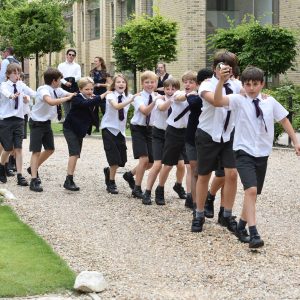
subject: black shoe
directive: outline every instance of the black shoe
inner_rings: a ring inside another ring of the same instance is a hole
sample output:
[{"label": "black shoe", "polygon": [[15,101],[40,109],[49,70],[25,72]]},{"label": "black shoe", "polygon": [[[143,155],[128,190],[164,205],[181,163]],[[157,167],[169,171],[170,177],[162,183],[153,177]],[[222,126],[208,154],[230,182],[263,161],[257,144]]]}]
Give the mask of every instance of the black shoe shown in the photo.
[{"label": "black shoe", "polygon": [[7,181],[6,173],[5,170],[5,166],[4,166],[0,164],[0,180],[2,183],[6,183]]},{"label": "black shoe", "polygon": [[142,203],[145,205],[150,205],[152,204],[151,199],[151,191],[146,190],[143,195]]},{"label": "black shoe", "polygon": [[155,201],[157,205],[165,205],[164,192],[164,187],[158,186],[157,187],[155,191]]},{"label": "black shoe", "polygon": [[132,189],[132,195],[134,198],[143,199],[143,193],[140,186],[136,186],[135,184],[133,191]]},{"label": "black shoe", "polygon": [[214,204],[215,196],[212,196],[209,191],[208,191],[206,200],[204,208],[205,217],[209,218],[213,218],[214,216]]},{"label": "black shoe", "polygon": [[173,190],[177,193],[180,199],[186,199],[187,195],[182,185],[183,184],[180,184],[176,182],[174,186],[173,185]]},{"label": "black shoe", "polygon": [[250,237],[249,246],[249,248],[257,248],[262,247],[264,246],[264,242],[259,235],[255,235],[255,236]]},{"label": "black shoe", "polygon": [[[40,179],[38,171],[37,172],[37,179],[39,183],[40,185],[41,183],[41,179]],[[27,170],[28,174],[32,175],[31,172],[31,167],[28,167]]]},{"label": "black shoe", "polygon": [[135,182],[134,177],[131,172],[125,172],[123,175],[124,180],[127,181],[131,189],[133,190],[135,186]]},{"label": "black shoe", "polygon": [[115,183],[115,180],[109,180],[107,186],[106,191],[107,189],[108,193],[114,194],[118,194],[119,192]]},{"label": "black shoe", "polygon": [[72,191],[78,191],[81,189],[74,183],[73,178],[73,176],[68,175],[67,177],[66,175],[66,179],[63,186],[66,189]]},{"label": "black shoe", "polygon": [[200,218],[198,218],[195,216],[192,221],[191,231],[194,232],[202,232],[203,226],[204,222],[205,224],[205,219],[204,217]]},{"label": "black shoe", "polygon": [[188,193],[185,201],[185,207],[192,209],[194,208],[194,206],[192,196],[190,193]]},{"label": "black shoe", "polygon": [[14,172],[18,171],[17,170],[16,165],[16,161],[14,157],[15,156],[10,155],[9,158],[8,164],[8,168]]},{"label": "black shoe", "polygon": [[225,208],[221,207],[220,208],[218,215],[218,223],[221,224],[221,220],[223,215],[224,209]]},{"label": "black shoe", "polygon": [[249,243],[250,241],[250,237],[248,233],[246,228],[242,229],[241,230],[237,229],[236,236],[237,236],[239,241],[243,243]]},{"label": "black shoe", "polygon": [[30,184],[30,190],[37,192],[42,192],[43,190],[43,189],[40,182],[37,178],[32,178]]},{"label": "black shoe", "polygon": [[14,171],[9,168],[8,163],[5,163],[5,172],[7,177],[10,177],[15,176]]},{"label": "black shoe", "polygon": [[29,185],[27,181],[21,174],[17,174],[17,184],[21,186],[27,186]]},{"label": "black shoe", "polygon": [[237,231],[237,227],[236,216],[225,217],[222,215],[224,214],[220,215],[220,219],[219,224],[225,227],[230,231],[234,233],[238,232]]},{"label": "black shoe", "polygon": [[110,178],[110,171],[109,167],[105,167],[103,170],[105,177],[105,182],[106,186],[108,186]]}]

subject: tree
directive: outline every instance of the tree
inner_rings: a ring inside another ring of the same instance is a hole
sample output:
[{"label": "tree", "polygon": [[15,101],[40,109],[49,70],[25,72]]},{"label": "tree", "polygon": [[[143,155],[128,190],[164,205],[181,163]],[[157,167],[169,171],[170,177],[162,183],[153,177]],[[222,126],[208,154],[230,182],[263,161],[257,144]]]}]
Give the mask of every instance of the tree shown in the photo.
[{"label": "tree", "polygon": [[115,37],[112,42],[112,46],[117,69],[121,71],[130,70],[134,75],[134,89],[136,92],[136,71],[143,71],[146,69],[154,69],[158,61],[162,60],[168,62],[176,60],[177,50],[176,48],[177,44],[176,35],[177,37],[178,27],[177,23],[164,18],[158,14],[152,17],[144,15],[130,19],[123,26],[116,29]]},{"label": "tree", "polygon": [[224,48],[236,54],[238,57],[241,68],[243,69],[248,65],[254,65],[264,70],[266,78],[266,84],[268,76],[272,75],[276,75],[284,73],[289,69],[294,67],[297,53],[297,39],[295,34],[291,30],[274,25],[269,24],[263,25],[252,17],[249,19],[247,15],[240,25],[235,26],[233,22],[230,22],[230,29],[217,29],[216,33],[209,38],[209,42],[210,46],[216,49]]},{"label": "tree", "polygon": [[33,1],[14,8],[2,10],[0,20],[0,34],[4,43],[13,45],[17,56],[22,58],[31,56],[29,54],[35,54],[36,62],[36,84],[38,87],[39,77],[39,56],[50,52],[63,50],[66,41],[67,33],[65,29],[65,22],[62,13],[62,6],[57,3],[57,1]]}]

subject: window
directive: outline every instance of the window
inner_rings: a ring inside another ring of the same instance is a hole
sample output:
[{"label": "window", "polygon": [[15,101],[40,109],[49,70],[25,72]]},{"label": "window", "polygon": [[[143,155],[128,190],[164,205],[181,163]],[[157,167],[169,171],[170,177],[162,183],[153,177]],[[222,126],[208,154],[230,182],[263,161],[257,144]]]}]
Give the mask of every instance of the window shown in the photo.
[{"label": "window", "polygon": [[64,17],[66,24],[66,29],[68,34],[68,38],[71,44],[73,43],[73,11],[72,6],[68,6],[64,12]]},{"label": "window", "polygon": [[87,13],[89,21],[89,39],[91,40],[100,38],[100,1],[94,0],[89,0],[88,3]]},{"label": "window", "polygon": [[146,0],[146,14],[150,16],[153,16],[153,0]]},{"label": "window", "polygon": [[113,1],[111,4],[111,33],[112,37],[114,35],[115,27],[115,7]]},{"label": "window", "polygon": [[129,18],[131,14],[135,13],[135,0],[127,0],[127,18]]}]

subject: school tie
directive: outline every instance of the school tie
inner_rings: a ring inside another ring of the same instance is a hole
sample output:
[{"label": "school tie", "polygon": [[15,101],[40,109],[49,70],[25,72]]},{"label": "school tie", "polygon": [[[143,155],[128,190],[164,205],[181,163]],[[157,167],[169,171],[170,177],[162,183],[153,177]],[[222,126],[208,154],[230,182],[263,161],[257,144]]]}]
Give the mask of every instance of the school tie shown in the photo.
[{"label": "school tie", "polygon": [[[15,109],[19,109],[18,108],[19,97],[16,97],[15,100]],[[16,87],[16,86],[15,82],[13,85],[14,89],[14,94],[18,93],[18,91]]]},{"label": "school tie", "polygon": [[[231,112],[232,111],[227,111],[227,113],[224,125],[224,132],[226,131],[229,123]],[[233,92],[231,88],[229,87],[229,83],[225,83],[223,86],[225,89],[226,95],[231,94],[233,94]]]},{"label": "school tie", "polygon": [[[122,121],[124,120],[124,108],[118,110],[119,120]],[[118,103],[122,103],[122,99],[123,95],[119,95],[118,98]]]},{"label": "school tie", "polygon": [[172,107],[170,106],[168,110],[168,118],[172,112]]},{"label": "school tie", "polygon": [[263,112],[260,107],[259,105],[259,101],[261,101],[257,98],[256,97],[253,101],[255,107],[256,113],[256,115],[257,119],[260,115],[261,117],[265,127],[266,133],[267,131],[267,127],[264,119]]},{"label": "school tie", "polygon": [[[146,117],[146,125],[149,126],[151,115],[151,111]],[[149,106],[152,102],[152,96],[150,93],[149,98],[148,104]]]},{"label": "school tie", "polygon": [[[57,119],[60,121],[62,117],[62,109],[61,104],[58,104],[57,107]],[[58,97],[55,90],[53,90],[54,95],[57,100]]]},{"label": "school tie", "polygon": [[190,109],[189,104],[178,116],[174,118],[174,122],[176,122],[184,116]]}]

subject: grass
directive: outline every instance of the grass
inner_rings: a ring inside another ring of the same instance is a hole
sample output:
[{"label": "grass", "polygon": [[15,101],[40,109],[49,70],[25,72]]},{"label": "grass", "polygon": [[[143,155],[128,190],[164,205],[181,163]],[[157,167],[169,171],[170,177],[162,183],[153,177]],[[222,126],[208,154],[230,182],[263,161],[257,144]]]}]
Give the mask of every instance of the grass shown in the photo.
[{"label": "grass", "polygon": [[17,296],[38,295],[48,293],[64,291],[72,288],[75,278],[75,274],[67,265],[47,244],[43,239],[36,235],[34,231],[28,226],[20,221],[10,207],[6,206],[0,206],[0,297],[10,297]]}]

